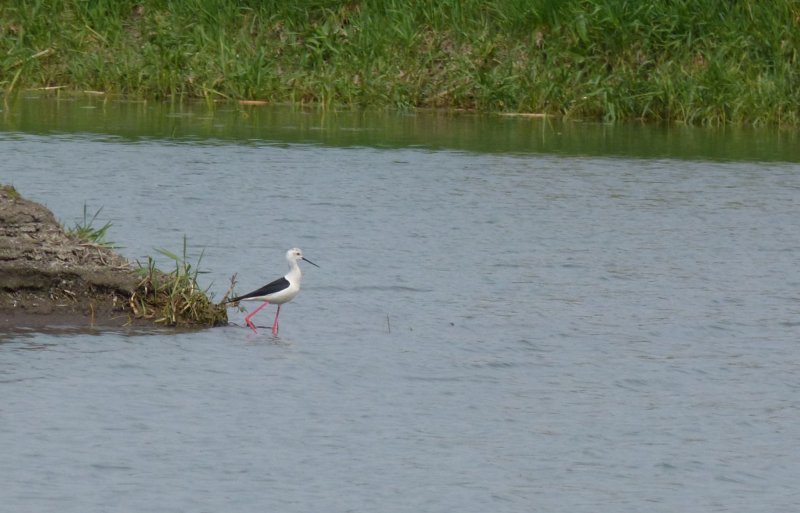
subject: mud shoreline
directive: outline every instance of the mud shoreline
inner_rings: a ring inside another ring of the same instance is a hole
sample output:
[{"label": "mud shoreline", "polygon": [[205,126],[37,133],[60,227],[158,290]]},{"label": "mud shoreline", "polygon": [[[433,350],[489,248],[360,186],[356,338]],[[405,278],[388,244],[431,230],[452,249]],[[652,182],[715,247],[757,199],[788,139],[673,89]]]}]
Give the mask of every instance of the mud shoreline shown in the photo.
[{"label": "mud shoreline", "polygon": [[131,299],[139,286],[141,279],[132,264],[109,248],[84,241],[68,234],[50,211],[44,206],[24,198],[12,187],[0,184],[0,329],[23,328],[42,328],[56,326],[96,326],[100,327],[157,326],[155,317],[142,317],[132,308]]}]

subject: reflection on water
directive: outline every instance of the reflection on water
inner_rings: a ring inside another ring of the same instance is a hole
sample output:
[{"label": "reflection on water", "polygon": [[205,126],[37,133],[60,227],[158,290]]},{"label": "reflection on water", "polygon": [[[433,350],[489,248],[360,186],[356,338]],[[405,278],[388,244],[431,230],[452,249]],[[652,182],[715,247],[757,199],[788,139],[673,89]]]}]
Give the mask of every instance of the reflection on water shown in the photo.
[{"label": "reflection on water", "polygon": [[800,312],[800,170],[783,134],[592,126],[474,116],[311,113],[289,109],[214,109],[77,100],[41,104],[21,98],[19,110],[4,110],[0,179],[48,206],[68,224],[81,215],[84,201],[113,223],[109,233],[125,256],[142,259],[156,248],[178,249],[185,233],[196,258],[204,247],[203,282],[220,295],[235,271],[243,292],[285,272],[284,251],[298,245],[320,268],[305,269],[302,293],[282,310],[280,337],[241,328],[243,313],[229,311],[237,326],[180,334],[70,331],[5,334],[0,347],[0,502],[11,511],[464,511],[632,512],[651,511],[794,511],[800,465],[791,449],[800,437],[797,397],[797,319]]},{"label": "reflection on water", "polygon": [[637,124],[611,124],[433,111],[405,114],[386,111],[329,111],[287,106],[243,106],[227,103],[126,101],[92,96],[67,96],[63,97],[17,96],[0,106],[0,130],[40,134],[100,134],[132,140],[162,139],[184,142],[208,142],[245,144],[264,141],[335,146],[364,146],[380,148],[405,148],[444,149],[492,153],[545,154],[658,158],[769,161],[800,161],[800,136],[797,131],[746,127],[702,128]]}]

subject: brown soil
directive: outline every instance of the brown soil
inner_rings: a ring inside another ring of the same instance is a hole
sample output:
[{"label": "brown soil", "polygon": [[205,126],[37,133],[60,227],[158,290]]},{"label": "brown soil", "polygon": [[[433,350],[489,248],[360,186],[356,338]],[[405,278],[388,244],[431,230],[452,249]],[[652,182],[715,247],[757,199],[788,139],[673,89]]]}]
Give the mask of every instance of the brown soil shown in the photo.
[{"label": "brown soil", "polygon": [[97,246],[67,235],[52,213],[42,205],[22,198],[12,187],[0,185],[0,328],[33,328],[58,325],[85,326],[121,326],[134,323],[135,319],[130,310],[129,299],[139,281],[129,261],[108,248]]}]

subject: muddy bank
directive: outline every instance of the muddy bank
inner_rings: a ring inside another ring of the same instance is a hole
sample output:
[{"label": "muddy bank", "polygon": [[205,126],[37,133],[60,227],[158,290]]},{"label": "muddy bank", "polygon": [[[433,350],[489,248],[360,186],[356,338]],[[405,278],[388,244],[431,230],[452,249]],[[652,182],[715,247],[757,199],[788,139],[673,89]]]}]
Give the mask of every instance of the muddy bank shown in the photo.
[{"label": "muddy bank", "polygon": [[[156,324],[160,317],[154,312],[144,316],[132,303],[131,298],[146,295],[138,289],[141,279],[132,264],[109,248],[96,245],[69,235],[46,207],[23,198],[12,187],[0,185],[0,328],[19,327],[40,327],[58,325],[80,325],[115,326]],[[220,320],[211,325],[223,323],[224,307],[213,305]],[[177,324],[193,324],[188,321]]]}]

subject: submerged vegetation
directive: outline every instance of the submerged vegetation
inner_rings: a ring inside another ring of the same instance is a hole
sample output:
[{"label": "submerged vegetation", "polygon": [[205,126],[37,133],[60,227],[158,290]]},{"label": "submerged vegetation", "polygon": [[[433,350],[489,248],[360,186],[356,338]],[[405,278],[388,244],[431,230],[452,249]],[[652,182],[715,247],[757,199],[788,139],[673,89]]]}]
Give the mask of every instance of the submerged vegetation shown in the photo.
[{"label": "submerged vegetation", "polygon": [[800,4],[795,0],[760,2],[719,2],[714,0],[634,1],[612,0],[312,0],[280,1],[188,0],[180,3],[149,0],[43,0],[0,3],[0,87],[6,94],[26,88],[86,90],[148,98],[204,98],[407,108],[436,107],[560,115],[579,118],[665,120],[696,124],[734,123],[792,125],[800,124]]}]

